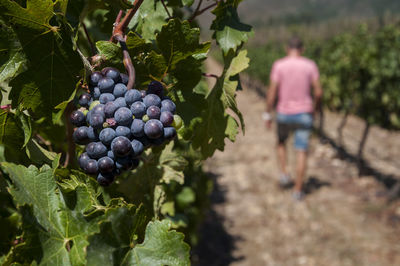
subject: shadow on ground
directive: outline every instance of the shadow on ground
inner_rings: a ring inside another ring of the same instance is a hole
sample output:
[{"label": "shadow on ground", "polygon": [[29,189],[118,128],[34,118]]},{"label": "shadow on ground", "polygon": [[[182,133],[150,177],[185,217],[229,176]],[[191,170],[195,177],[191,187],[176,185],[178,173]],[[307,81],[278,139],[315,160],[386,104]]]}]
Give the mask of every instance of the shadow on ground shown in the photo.
[{"label": "shadow on ground", "polygon": [[233,236],[228,233],[224,226],[224,218],[215,211],[216,206],[225,202],[225,191],[218,183],[218,176],[212,173],[208,173],[214,184],[213,192],[210,196],[210,202],[211,206],[199,231],[199,244],[194,248],[192,256],[192,266],[223,266],[228,265],[235,261],[239,261],[243,258],[236,258],[232,255],[235,248],[235,242],[241,239],[237,237]]}]

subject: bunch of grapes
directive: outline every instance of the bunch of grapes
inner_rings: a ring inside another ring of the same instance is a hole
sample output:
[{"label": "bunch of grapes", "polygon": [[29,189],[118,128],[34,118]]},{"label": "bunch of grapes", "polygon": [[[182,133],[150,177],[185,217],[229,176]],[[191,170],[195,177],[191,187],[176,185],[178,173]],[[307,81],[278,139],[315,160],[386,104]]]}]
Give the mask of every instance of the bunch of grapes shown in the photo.
[{"label": "bunch of grapes", "polygon": [[146,90],[127,89],[128,76],[114,68],[107,67],[100,72],[91,73],[90,80],[89,93],[83,93],[79,98],[80,108],[72,112],[70,117],[72,124],[76,126],[73,135],[74,141],[80,145],[86,145],[85,152],[80,155],[78,160],[80,166],[87,174],[96,176],[99,184],[105,186],[111,184],[116,176],[127,170],[135,169],[139,164],[139,157],[145,149],[153,145],[160,145],[176,137],[176,130],[182,126],[182,119],[175,114],[176,108],[174,102],[164,95],[163,86],[160,82],[152,81]]}]

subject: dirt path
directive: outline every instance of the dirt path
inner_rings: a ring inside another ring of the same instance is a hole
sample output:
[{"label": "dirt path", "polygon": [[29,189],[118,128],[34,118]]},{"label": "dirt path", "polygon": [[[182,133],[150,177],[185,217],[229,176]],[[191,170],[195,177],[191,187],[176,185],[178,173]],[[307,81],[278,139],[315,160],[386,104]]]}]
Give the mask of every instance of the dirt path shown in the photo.
[{"label": "dirt path", "polygon": [[[264,107],[264,101],[253,91],[246,88],[238,94],[238,104],[243,113],[246,124],[246,136],[239,136],[236,143],[228,143],[224,152],[217,152],[207,165],[207,170],[215,176],[216,188],[212,198],[213,206],[202,229],[203,239],[194,258],[198,265],[247,265],[251,266],[266,265],[380,265],[400,265],[400,206],[398,202],[388,204],[384,197],[379,196],[385,187],[373,178],[358,178],[354,163],[338,159],[336,151],[328,144],[321,144],[318,138],[314,137],[311,145],[307,185],[308,194],[303,202],[294,202],[291,197],[291,191],[281,191],[276,184],[279,174],[277,169],[274,150],[275,142],[275,129],[267,132],[260,117]],[[393,145],[396,136],[378,129],[373,129],[370,143],[382,143],[378,150],[368,145],[366,149],[367,160],[374,156],[381,159],[387,164],[375,163],[376,167],[391,173],[399,170],[398,159],[399,146]],[[344,136],[354,137],[361,134],[356,120],[352,119]],[[339,123],[339,117],[329,113],[327,120],[327,129],[333,132],[333,125]],[[217,65],[211,65],[212,73],[218,71]],[[292,166],[294,157],[292,152],[289,159]],[[354,148],[350,140],[350,152]],[[289,151],[294,151],[290,142]]]}]

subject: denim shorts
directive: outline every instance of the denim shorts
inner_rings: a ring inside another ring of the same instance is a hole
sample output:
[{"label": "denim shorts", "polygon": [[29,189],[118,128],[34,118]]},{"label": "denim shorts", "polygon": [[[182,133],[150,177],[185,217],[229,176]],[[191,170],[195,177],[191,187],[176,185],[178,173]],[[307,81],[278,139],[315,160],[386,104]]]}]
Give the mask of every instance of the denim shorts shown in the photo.
[{"label": "denim shorts", "polygon": [[294,114],[286,115],[288,114],[277,113],[277,119],[278,139],[280,144],[285,143],[291,132],[294,132],[294,146],[296,150],[301,150],[306,151],[308,150],[309,140],[311,133],[313,121],[313,116],[309,113],[304,113]]}]

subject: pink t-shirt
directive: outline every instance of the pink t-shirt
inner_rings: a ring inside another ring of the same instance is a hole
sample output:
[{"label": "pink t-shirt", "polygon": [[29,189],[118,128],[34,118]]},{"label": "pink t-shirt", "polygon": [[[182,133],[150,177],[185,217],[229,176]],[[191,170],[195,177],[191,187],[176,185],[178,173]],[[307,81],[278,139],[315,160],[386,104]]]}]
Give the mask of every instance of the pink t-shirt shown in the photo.
[{"label": "pink t-shirt", "polygon": [[317,65],[311,60],[304,57],[290,57],[288,56],[276,61],[273,66],[271,71],[270,80],[278,84],[278,98],[277,111],[280,113],[286,114],[309,113],[313,111],[313,104],[310,89],[311,91],[312,81],[319,79],[319,73]]}]

